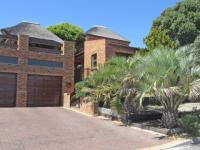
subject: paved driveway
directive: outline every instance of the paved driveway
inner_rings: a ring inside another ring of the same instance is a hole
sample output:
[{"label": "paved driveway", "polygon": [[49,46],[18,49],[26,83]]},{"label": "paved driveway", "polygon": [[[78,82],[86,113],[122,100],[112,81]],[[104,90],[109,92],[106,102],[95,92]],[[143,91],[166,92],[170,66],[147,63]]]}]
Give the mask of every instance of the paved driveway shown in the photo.
[{"label": "paved driveway", "polygon": [[103,120],[96,118],[84,116],[82,115],[63,108],[0,108],[0,150],[134,150],[138,148],[142,148],[160,144],[168,142],[165,140],[161,140],[158,135],[154,135],[146,132],[140,131],[135,130],[128,127],[119,126],[110,121]]}]

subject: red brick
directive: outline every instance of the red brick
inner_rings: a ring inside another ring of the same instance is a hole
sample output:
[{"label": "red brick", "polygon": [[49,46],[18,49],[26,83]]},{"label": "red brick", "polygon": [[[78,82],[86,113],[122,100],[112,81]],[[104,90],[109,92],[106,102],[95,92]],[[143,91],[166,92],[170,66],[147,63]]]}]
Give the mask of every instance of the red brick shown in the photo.
[{"label": "red brick", "polygon": [[[0,64],[0,72],[4,72],[15,73],[17,74],[17,80],[16,101],[16,106],[19,107],[25,107],[27,103],[27,76],[30,74],[44,75],[55,76],[61,76],[63,80],[62,81],[62,102],[64,106],[64,102],[70,103],[70,97],[63,96],[65,95],[69,95],[73,92],[74,88],[74,53],[75,49],[74,46],[74,42],[64,42],[62,48],[62,54],[55,54],[45,53],[30,51],[29,48],[29,37],[25,35],[20,35],[17,42],[18,44],[18,48],[16,49],[12,49],[0,48],[0,55],[3,56],[7,56],[18,57],[18,65],[12,65]],[[32,66],[28,66],[28,58],[41,60],[56,61],[63,62],[64,66],[64,68],[55,69]],[[64,101],[64,98],[68,98],[66,99]]]}]

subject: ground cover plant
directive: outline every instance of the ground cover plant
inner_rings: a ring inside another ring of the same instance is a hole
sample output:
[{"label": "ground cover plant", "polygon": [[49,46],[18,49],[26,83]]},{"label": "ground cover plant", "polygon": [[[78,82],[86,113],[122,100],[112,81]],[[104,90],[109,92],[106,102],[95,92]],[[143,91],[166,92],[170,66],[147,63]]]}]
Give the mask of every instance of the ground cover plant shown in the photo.
[{"label": "ground cover plant", "polygon": [[178,120],[178,125],[186,132],[193,136],[200,136],[200,112],[198,111],[193,112],[195,113],[189,114],[184,116],[179,119]]}]

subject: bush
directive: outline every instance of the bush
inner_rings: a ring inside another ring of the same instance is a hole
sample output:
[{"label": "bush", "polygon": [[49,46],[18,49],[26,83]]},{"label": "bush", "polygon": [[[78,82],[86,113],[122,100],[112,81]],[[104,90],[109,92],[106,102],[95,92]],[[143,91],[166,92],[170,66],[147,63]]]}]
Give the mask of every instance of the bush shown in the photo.
[{"label": "bush", "polygon": [[[107,108],[110,108],[111,102],[115,97],[119,95],[118,92],[121,87],[121,80],[122,82],[124,76],[128,70],[129,68],[129,63],[126,58],[120,57],[114,57],[109,60],[105,65],[99,66],[98,70],[87,78],[80,82],[76,83],[75,87],[76,93],[76,97],[91,97],[91,100],[94,101],[99,102],[103,102],[103,106]],[[119,104],[115,103],[117,105],[114,105],[114,101],[112,107],[112,108],[117,107],[116,109],[119,110]]]},{"label": "bush", "polygon": [[111,102],[111,109],[119,115],[121,115],[123,112],[123,103],[121,99],[117,97],[113,98],[113,100]]},{"label": "bush", "polygon": [[194,112],[196,113],[186,115],[179,119],[178,120],[178,125],[186,132],[194,136],[200,136],[200,111],[198,112]]}]

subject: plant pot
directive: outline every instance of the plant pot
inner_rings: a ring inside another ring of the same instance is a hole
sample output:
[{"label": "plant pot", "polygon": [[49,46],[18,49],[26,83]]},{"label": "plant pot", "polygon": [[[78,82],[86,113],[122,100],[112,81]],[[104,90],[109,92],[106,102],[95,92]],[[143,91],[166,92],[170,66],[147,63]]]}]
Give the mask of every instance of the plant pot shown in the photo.
[{"label": "plant pot", "polygon": [[192,142],[190,143],[195,144],[200,144],[200,137],[193,137],[192,140]]}]

